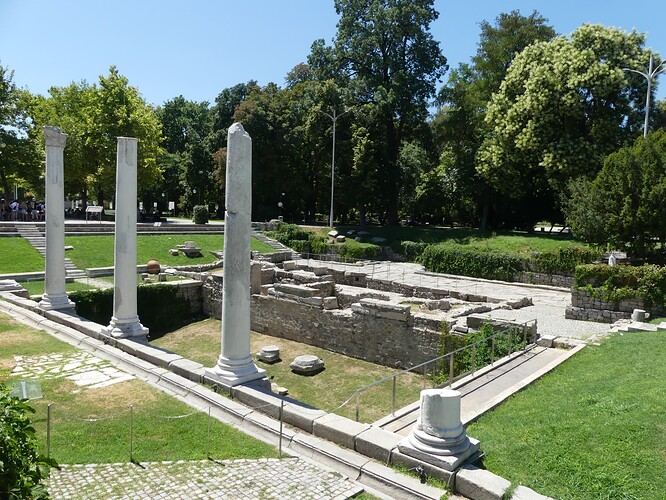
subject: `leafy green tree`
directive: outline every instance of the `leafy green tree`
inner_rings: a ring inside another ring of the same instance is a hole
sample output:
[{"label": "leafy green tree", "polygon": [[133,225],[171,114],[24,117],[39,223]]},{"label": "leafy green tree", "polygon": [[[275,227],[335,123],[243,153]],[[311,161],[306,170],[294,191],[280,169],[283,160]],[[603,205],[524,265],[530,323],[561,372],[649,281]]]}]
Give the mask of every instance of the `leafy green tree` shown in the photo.
[{"label": "leafy green tree", "polygon": [[647,138],[639,137],[634,144],[622,148],[605,159],[603,168],[594,180],[580,179],[571,183],[571,197],[563,204],[567,220],[575,235],[585,241],[602,247],[608,245],[615,249],[624,250],[637,257],[648,257],[660,254],[661,261],[666,254],[666,227],[663,222],[666,218],[666,131],[661,130],[648,134]]},{"label": "leafy green tree", "polygon": [[650,55],[642,48],[645,36],[636,32],[628,33],[618,29],[586,24],[577,29],[570,38],[562,37],[529,46],[513,60],[500,89],[489,102],[486,120],[490,130],[477,154],[477,171],[491,186],[517,200],[530,194],[544,199],[564,191],[567,180],[583,176],[592,177],[600,170],[604,157],[640,130],[641,108],[645,93],[645,84],[621,68],[640,66]]},{"label": "leafy green tree", "polygon": [[[421,191],[431,197],[433,203],[438,198],[452,204],[449,216],[465,222],[480,223],[481,230],[485,229],[490,209],[494,207],[494,224],[501,224],[503,196],[499,196],[476,172],[476,154],[488,131],[485,121],[486,110],[493,93],[497,92],[515,56],[534,42],[551,40],[556,34],[545,18],[535,11],[528,16],[522,16],[518,10],[498,15],[493,24],[485,20],[480,23],[481,31],[477,51],[470,64],[463,63],[451,73],[447,85],[439,92],[438,101],[441,107],[432,123],[435,139],[440,149],[440,163],[437,175],[428,175],[423,179],[428,183]],[[443,179],[438,190],[437,178]]]},{"label": "leafy green tree", "polygon": [[[445,58],[429,30],[430,24],[439,17],[431,0],[335,0],[335,8],[340,17],[335,43],[335,60],[349,77],[352,103],[366,109],[366,119],[375,118],[373,126],[365,128],[366,134],[355,134],[362,142],[354,146],[358,154],[368,159],[368,140],[376,145],[374,153],[380,155],[375,158],[373,168],[382,170],[376,177],[389,224],[398,223],[398,205],[400,192],[401,172],[398,160],[403,141],[413,138],[414,131],[428,116],[428,103],[435,93],[435,85],[447,68]],[[331,55],[323,47],[318,47],[318,54],[325,58]]]},{"label": "leafy green tree", "polygon": [[35,411],[26,401],[11,396],[9,389],[5,384],[0,382],[0,444],[0,500],[19,499],[49,499],[48,493],[41,481],[47,477],[51,467],[57,467],[57,463],[51,459],[37,453],[37,441],[35,435],[35,430],[32,426],[29,415]]},{"label": "leafy green tree", "polygon": [[12,195],[11,185],[15,182],[22,185],[30,185],[38,189],[39,177],[43,171],[41,163],[42,157],[38,150],[37,131],[30,118],[30,106],[31,96],[25,91],[17,88],[13,82],[13,71],[0,65],[0,186],[4,193],[4,198],[11,199]]},{"label": "leafy green tree", "polygon": [[120,74],[115,66],[111,66],[107,77],[100,75],[96,98],[96,106],[93,110],[93,120],[94,128],[88,131],[101,155],[94,175],[89,181],[97,193],[99,204],[103,201],[105,193],[113,193],[115,189],[115,174],[117,137],[133,137],[139,139],[137,171],[139,193],[143,193],[155,186],[162,176],[157,160],[160,154],[161,126],[153,108],[144,101],[137,88],[129,85],[128,79]]}]

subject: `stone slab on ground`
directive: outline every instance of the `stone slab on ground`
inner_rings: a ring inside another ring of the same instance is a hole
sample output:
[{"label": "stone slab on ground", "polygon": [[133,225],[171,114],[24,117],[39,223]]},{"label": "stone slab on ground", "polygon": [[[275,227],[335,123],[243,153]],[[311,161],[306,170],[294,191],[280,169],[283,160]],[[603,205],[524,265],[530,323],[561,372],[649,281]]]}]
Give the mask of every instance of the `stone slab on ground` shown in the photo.
[{"label": "stone slab on ground", "polygon": [[384,463],[388,463],[391,455],[392,450],[396,448],[402,437],[391,432],[386,431],[377,427],[372,426],[355,437],[355,450],[364,455],[380,461]]},{"label": "stone slab on ground", "polygon": [[527,487],[520,485],[515,488],[511,497],[511,500],[553,500],[553,498],[542,495]]},{"label": "stone slab on ground", "polygon": [[355,449],[355,437],[370,428],[370,424],[360,423],[333,413],[328,413],[323,416],[315,420],[313,424],[313,434],[351,449]]}]

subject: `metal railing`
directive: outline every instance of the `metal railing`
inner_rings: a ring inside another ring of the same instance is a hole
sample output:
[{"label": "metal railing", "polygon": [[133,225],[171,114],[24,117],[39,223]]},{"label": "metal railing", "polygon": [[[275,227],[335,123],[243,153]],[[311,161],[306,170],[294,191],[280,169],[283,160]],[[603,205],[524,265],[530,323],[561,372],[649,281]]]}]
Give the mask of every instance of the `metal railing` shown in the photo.
[{"label": "metal railing", "polygon": [[[352,396],[339,406],[337,410],[347,405],[350,401],[355,400],[355,420],[359,422],[361,395],[372,388],[389,381],[392,383],[392,396],[391,415],[395,417],[396,407],[397,378],[410,373],[419,373],[423,379],[423,390],[427,385],[429,379],[432,383],[432,387],[451,387],[454,382],[486,366],[494,366],[496,360],[520,351],[526,351],[534,347],[536,343],[536,319],[534,319],[499,331],[489,336],[454,350],[450,352],[378,380],[356,390]],[[471,369],[456,373],[455,366],[456,356],[460,357],[471,349],[470,361]],[[490,340],[490,361],[481,366],[477,366],[477,351],[482,344],[487,344]],[[497,353],[497,339],[506,335],[508,340],[508,353]],[[444,366],[449,373],[445,383],[437,383],[438,378],[437,369]],[[530,336],[528,343],[528,332]]]}]

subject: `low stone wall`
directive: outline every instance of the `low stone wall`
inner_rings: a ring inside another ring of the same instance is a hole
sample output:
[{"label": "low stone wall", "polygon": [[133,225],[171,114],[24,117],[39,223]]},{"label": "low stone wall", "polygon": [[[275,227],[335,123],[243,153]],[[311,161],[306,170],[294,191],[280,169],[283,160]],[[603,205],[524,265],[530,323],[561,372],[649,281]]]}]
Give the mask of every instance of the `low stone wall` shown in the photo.
[{"label": "low stone wall", "polygon": [[574,281],[574,276],[544,274],[542,273],[526,272],[519,272],[514,277],[517,282],[529,284],[535,284],[552,286],[566,288],[572,288]]},{"label": "low stone wall", "polygon": [[645,310],[651,314],[660,316],[664,315],[664,309],[659,307],[647,307],[642,299],[638,298],[616,301],[610,301],[601,297],[593,297],[587,290],[581,289],[572,289],[571,294],[571,306],[568,306],[565,313],[566,319],[572,319],[608,323],[613,323],[620,319],[629,319],[634,309],[641,309]]}]

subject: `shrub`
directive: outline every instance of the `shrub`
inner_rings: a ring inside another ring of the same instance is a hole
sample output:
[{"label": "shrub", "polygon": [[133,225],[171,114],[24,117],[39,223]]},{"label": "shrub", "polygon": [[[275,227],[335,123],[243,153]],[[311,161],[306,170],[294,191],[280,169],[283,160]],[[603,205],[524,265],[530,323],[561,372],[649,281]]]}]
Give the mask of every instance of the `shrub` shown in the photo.
[{"label": "shrub", "polygon": [[47,490],[41,483],[42,479],[48,477],[51,467],[57,467],[55,460],[46,457],[37,453],[37,442],[34,429],[28,415],[36,411],[25,401],[11,396],[9,389],[4,383],[0,382],[0,449],[0,499],[19,498],[24,499],[37,498],[42,499],[49,498]]},{"label": "shrub", "polygon": [[598,259],[602,256],[601,252],[597,250],[581,248],[561,248],[554,252],[534,252],[530,258],[526,261],[525,266],[526,270],[539,273],[550,274],[573,274],[577,265],[591,263]]},{"label": "shrub", "polygon": [[300,253],[308,253],[321,254],[328,253],[330,249],[325,237],[314,232],[306,230],[295,224],[285,224],[283,223],[278,225],[277,230],[266,233],[272,238]]},{"label": "shrub", "polygon": [[[189,302],[185,299],[177,296],[178,290],[177,286],[161,284],[139,286],[137,292],[137,312],[142,325],[150,329],[151,336],[158,335],[182,326],[190,321],[192,317]],[[68,296],[76,303],[76,311],[79,315],[104,326],[109,324],[113,313],[113,289],[105,289],[103,290],[89,290],[73,292]]]},{"label": "shrub", "polygon": [[381,255],[382,250],[379,246],[374,244],[357,242],[353,240],[349,240],[339,247],[338,254],[343,257],[354,259],[374,259]]},{"label": "shrub", "polygon": [[617,301],[634,298],[640,298],[649,306],[666,306],[666,268],[654,265],[636,266],[610,266],[602,264],[599,265],[581,265],[576,267],[574,283],[575,288],[586,288],[593,296],[600,297],[610,301]]},{"label": "shrub", "polygon": [[522,259],[505,254],[481,253],[472,250],[452,249],[444,245],[428,245],[422,253],[421,261],[428,271],[499,280],[512,281],[515,273],[523,269]]},{"label": "shrub", "polygon": [[194,206],[193,213],[193,223],[198,224],[205,224],[209,222],[209,214],[208,207],[204,205],[198,205]]},{"label": "shrub", "polygon": [[420,258],[425,249],[429,244],[421,242],[406,241],[402,241],[400,245],[400,251],[408,260],[417,262]]}]

